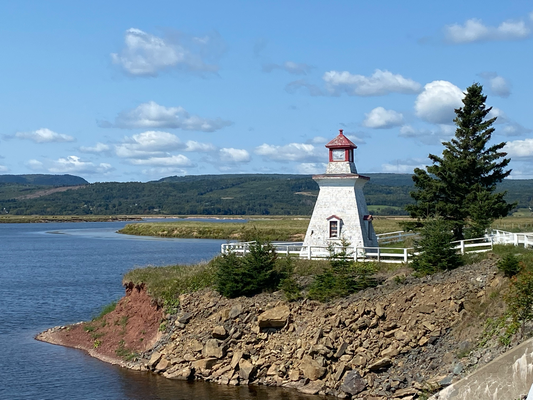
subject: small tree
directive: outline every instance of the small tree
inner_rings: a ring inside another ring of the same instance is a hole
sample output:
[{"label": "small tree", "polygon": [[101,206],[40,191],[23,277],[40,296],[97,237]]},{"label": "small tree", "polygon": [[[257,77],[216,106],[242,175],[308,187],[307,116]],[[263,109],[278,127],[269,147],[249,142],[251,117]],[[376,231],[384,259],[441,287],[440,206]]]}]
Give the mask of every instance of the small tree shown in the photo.
[{"label": "small tree", "polygon": [[411,265],[416,272],[424,275],[433,273],[444,270],[454,269],[462,264],[462,260],[453,247],[453,235],[451,229],[452,225],[448,222],[439,217],[426,221],[420,233],[420,239],[415,242],[415,250],[419,253],[414,259]]},{"label": "small tree", "polygon": [[267,242],[257,241],[249,245],[249,253],[242,257],[237,257],[235,253],[231,252],[222,255],[214,262],[217,269],[216,280],[216,287],[218,292],[226,297],[232,298],[240,296],[249,296],[257,294],[264,290],[276,289],[280,283],[281,275],[276,267],[276,263],[277,255],[273,246]]},{"label": "small tree", "polygon": [[425,220],[439,215],[450,222],[456,241],[467,237],[479,237],[494,219],[506,216],[515,205],[507,203],[504,199],[505,193],[494,193],[497,184],[510,174],[511,170],[505,170],[510,161],[502,150],[506,142],[488,145],[495,128],[491,127],[497,118],[486,119],[491,109],[485,106],[486,97],[482,93],[482,85],[475,83],[467,89],[463,101],[463,107],[455,110],[457,116],[454,120],[457,127],[455,137],[448,142],[443,142],[444,149],[441,157],[430,154],[429,158],[433,164],[424,169],[415,168],[413,178],[416,189],[411,195],[417,203],[406,206],[406,210],[421,224]]}]

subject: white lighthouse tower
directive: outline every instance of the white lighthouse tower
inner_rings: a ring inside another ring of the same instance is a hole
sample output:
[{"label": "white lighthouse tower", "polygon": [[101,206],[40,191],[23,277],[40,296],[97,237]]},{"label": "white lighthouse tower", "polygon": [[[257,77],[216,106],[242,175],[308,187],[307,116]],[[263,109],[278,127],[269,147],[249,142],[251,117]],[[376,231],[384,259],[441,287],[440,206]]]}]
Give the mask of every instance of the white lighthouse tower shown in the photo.
[{"label": "white lighthouse tower", "polygon": [[318,183],[320,190],[305,238],[303,246],[319,246],[340,245],[343,238],[353,247],[378,247],[377,238],[372,225],[372,218],[369,214],[363,192],[363,187],[370,178],[358,174],[354,162],[354,150],[358,147],[345,136],[341,129],[339,135],[326,145],[329,150],[329,162],[325,174],[312,176],[314,180]]}]

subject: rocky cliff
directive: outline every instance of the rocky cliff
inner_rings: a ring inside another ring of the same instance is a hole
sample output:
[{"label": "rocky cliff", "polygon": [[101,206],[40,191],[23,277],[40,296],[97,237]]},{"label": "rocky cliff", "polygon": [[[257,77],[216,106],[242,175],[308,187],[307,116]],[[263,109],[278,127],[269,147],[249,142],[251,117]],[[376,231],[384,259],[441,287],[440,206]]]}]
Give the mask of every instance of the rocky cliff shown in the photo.
[{"label": "rocky cliff", "polygon": [[[341,398],[380,399],[410,399],[421,398],[460,379],[466,372],[489,361],[507,349],[493,345],[478,348],[477,343],[487,317],[501,315],[504,306],[500,296],[509,282],[497,273],[494,260],[486,260],[477,264],[423,278],[393,277],[379,287],[363,291],[352,296],[325,304],[307,300],[285,303],[281,293],[263,294],[250,298],[227,299],[210,290],[180,296],[180,312],[163,316],[162,335],[152,347],[141,352],[136,360],[123,364],[131,368],[161,374],[170,379],[199,379],[226,385],[256,384],[288,387],[310,394],[330,394]],[[142,330],[142,325],[131,326],[127,324],[124,329]],[[115,340],[104,336],[99,337],[100,343]],[[128,305],[134,309],[134,302],[130,301]]]}]

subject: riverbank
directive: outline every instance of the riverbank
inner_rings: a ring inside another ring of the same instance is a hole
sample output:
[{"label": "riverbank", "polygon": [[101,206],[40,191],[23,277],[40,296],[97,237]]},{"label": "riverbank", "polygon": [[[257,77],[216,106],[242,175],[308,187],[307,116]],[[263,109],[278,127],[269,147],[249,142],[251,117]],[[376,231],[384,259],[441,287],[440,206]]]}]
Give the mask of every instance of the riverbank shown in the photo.
[{"label": "riverbank", "polygon": [[147,218],[154,218],[151,216],[142,216],[134,215],[130,216],[126,215],[86,215],[64,216],[49,216],[31,215],[27,216],[23,215],[0,215],[0,223],[45,223],[68,222],[104,222],[127,221],[138,221]]},{"label": "riverbank", "polygon": [[[458,380],[467,372],[488,362],[508,348],[499,344],[497,339],[487,341],[481,346],[479,341],[488,317],[499,317],[505,310],[501,295],[510,281],[497,273],[495,256],[472,265],[422,278],[413,278],[406,270],[392,272],[383,285],[325,304],[307,300],[286,303],[281,292],[265,293],[249,298],[225,299],[209,288],[179,296],[179,310],[163,315],[155,304],[144,317],[158,315],[157,333],[148,334],[145,328],[128,320],[120,327],[120,316],[135,314],[138,300],[147,301],[146,288],[128,282],[127,288],[138,287],[138,297],[127,296],[119,303],[132,314],[110,314],[105,325],[118,326],[131,341],[105,333],[96,339],[90,333],[104,333],[96,328],[92,332],[74,327],[51,330],[39,339],[49,341],[64,340],[68,333],[71,340],[68,345],[120,360],[125,367],[160,374],[170,379],[203,380],[224,385],[240,385],[253,384],[290,387],[309,394],[327,394],[345,398],[378,399],[415,399]],[[153,346],[146,346],[148,338],[155,341]],[[127,351],[128,362],[119,353]],[[144,342],[146,347],[132,347]]]},{"label": "riverbank", "polygon": [[[130,224],[126,225],[119,233],[144,236],[183,238],[222,239],[242,241],[248,241],[255,240],[258,236],[264,240],[275,241],[287,241],[296,242],[303,241],[306,233],[310,217],[288,217],[266,218],[259,219],[250,217],[248,221],[231,223],[215,224],[208,222],[189,221],[161,222]],[[374,228],[377,233],[391,232],[401,230],[399,224],[403,218],[393,217],[376,217],[373,222]]]}]

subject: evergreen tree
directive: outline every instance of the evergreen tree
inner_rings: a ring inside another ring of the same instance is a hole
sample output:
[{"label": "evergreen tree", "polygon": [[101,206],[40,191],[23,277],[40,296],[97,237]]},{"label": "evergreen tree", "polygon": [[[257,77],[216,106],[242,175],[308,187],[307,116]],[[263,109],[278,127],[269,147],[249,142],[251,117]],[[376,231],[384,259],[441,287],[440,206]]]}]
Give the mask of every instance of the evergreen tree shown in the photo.
[{"label": "evergreen tree", "polygon": [[463,107],[455,110],[457,116],[454,120],[457,127],[455,137],[448,142],[443,142],[444,149],[441,157],[430,154],[429,158],[433,163],[424,170],[417,168],[413,177],[416,189],[411,195],[417,203],[405,207],[411,216],[419,221],[439,215],[450,223],[456,240],[472,237],[479,237],[494,219],[506,216],[515,205],[507,203],[504,199],[505,193],[494,193],[497,184],[510,174],[511,170],[505,170],[510,161],[502,150],[506,142],[488,145],[495,128],[491,127],[497,118],[486,119],[491,109],[485,106],[486,97],[482,92],[482,85],[475,83],[467,89],[463,101]]}]

